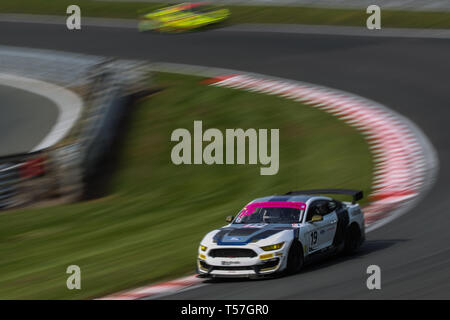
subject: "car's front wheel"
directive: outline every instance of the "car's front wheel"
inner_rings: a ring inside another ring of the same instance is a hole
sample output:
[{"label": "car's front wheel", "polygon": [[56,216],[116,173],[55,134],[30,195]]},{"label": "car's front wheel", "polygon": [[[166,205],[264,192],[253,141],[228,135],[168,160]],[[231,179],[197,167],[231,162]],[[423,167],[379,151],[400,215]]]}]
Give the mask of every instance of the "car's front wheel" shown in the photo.
[{"label": "car's front wheel", "polygon": [[286,270],[287,274],[294,274],[299,272],[303,266],[304,259],[304,255],[302,246],[298,241],[294,241],[291,246],[288,253],[287,267]]}]

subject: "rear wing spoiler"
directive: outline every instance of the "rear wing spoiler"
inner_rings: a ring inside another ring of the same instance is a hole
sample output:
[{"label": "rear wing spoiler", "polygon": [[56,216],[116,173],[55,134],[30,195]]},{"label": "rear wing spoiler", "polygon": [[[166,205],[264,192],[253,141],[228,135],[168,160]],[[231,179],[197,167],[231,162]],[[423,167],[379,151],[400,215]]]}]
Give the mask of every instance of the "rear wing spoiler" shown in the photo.
[{"label": "rear wing spoiler", "polygon": [[286,195],[301,195],[328,194],[340,194],[352,196],[353,201],[352,202],[354,205],[359,199],[360,201],[363,197],[363,191],[359,190],[343,189],[316,189],[312,190],[309,190],[291,191],[285,194]]}]

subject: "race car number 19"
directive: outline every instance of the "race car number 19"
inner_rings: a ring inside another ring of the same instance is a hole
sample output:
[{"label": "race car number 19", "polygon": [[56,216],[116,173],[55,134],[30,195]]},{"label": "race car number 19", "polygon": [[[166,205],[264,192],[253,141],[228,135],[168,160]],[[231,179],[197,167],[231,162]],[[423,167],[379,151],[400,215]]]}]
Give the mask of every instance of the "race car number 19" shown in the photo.
[{"label": "race car number 19", "polygon": [[313,231],[315,232],[311,232],[311,245],[315,245],[317,242],[317,231]]}]

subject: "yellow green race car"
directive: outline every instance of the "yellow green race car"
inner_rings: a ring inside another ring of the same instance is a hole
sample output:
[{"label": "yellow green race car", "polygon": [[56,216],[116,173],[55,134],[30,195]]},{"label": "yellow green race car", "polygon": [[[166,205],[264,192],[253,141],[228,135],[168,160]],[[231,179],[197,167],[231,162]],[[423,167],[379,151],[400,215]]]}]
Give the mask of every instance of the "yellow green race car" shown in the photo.
[{"label": "yellow green race car", "polygon": [[174,5],[157,10],[141,16],[139,24],[139,31],[144,31],[153,30],[163,32],[182,32],[197,29],[219,23],[224,21],[229,17],[230,13],[228,9],[212,6],[208,3],[204,2],[198,2],[194,3],[185,3]]}]

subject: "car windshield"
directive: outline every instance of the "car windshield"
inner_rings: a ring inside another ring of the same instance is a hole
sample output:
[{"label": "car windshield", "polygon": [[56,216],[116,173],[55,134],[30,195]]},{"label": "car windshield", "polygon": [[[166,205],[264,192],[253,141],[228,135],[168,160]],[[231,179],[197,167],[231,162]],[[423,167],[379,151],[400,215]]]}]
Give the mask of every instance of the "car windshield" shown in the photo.
[{"label": "car windshield", "polygon": [[245,209],[244,209],[239,213],[234,223],[243,224],[263,223],[274,224],[284,224],[299,223],[304,210],[296,208],[280,207],[259,207],[254,209],[249,215]]}]

